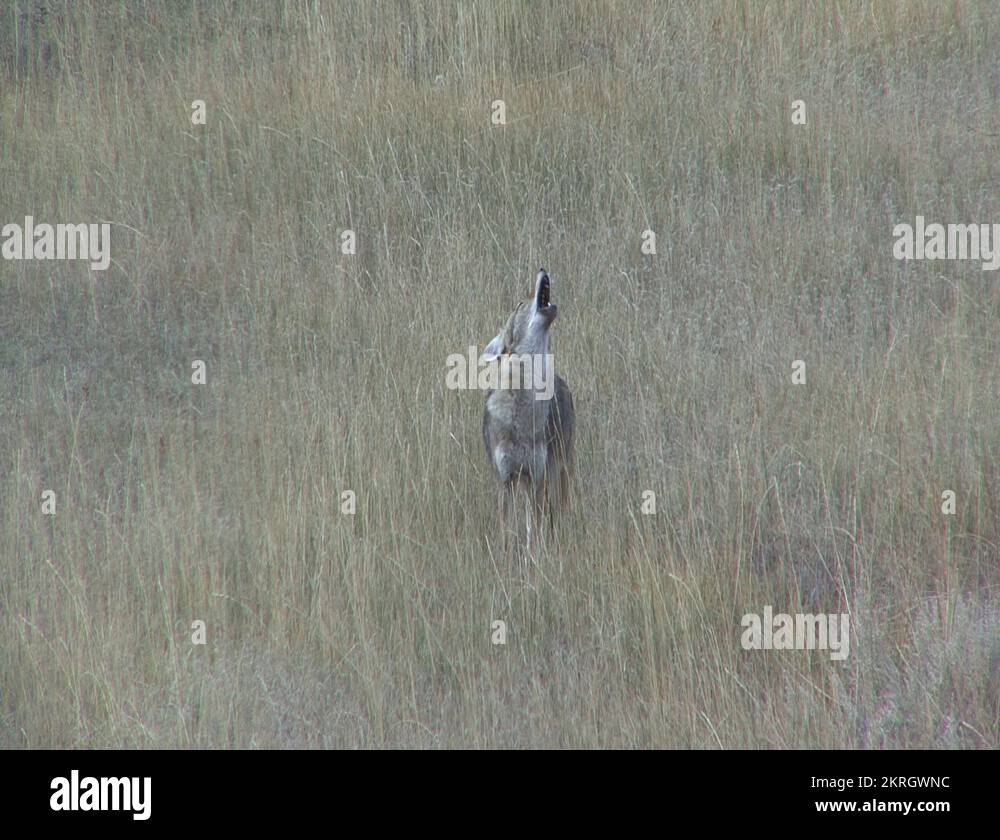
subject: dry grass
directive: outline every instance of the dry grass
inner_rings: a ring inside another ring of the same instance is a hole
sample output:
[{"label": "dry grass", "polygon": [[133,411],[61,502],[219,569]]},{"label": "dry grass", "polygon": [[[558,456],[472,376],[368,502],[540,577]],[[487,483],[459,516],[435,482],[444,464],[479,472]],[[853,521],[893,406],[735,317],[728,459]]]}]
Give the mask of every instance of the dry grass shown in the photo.
[{"label": "dry grass", "polygon": [[[264,2],[23,2],[0,10],[0,221],[112,221],[113,266],[100,276],[81,263],[0,262],[0,747],[295,747],[342,746],[996,747],[1000,741],[1000,281],[974,263],[893,261],[891,227],[898,221],[1000,222],[1000,7],[990,1],[652,3],[390,2]],[[534,570],[492,562],[486,546],[494,490],[478,434],[483,394],[445,389],[445,357],[489,340],[544,263],[562,312],[553,332],[557,364],[576,394],[579,430],[575,511]],[[821,653],[742,651],[739,616],[770,604],[783,611],[851,612],[851,656],[842,664]],[[489,102],[505,99],[509,125],[491,127]],[[340,230],[358,231],[358,255],[340,254]],[[807,101],[808,126],[790,125],[790,101]],[[190,125],[191,100],[207,101],[208,125]],[[507,646],[489,643],[494,618],[508,622]],[[655,258],[638,250],[647,226],[659,234]],[[208,385],[190,384],[192,360],[207,361]],[[792,360],[807,361],[807,386],[791,385]],[[340,514],[340,492],[357,492],[357,515]],[[208,645],[190,644],[194,619],[208,623]],[[657,516],[638,511],[644,489],[657,492]],[[43,490],[57,492],[57,515],[41,515]],[[957,515],[941,515],[943,490],[957,492]]]}]

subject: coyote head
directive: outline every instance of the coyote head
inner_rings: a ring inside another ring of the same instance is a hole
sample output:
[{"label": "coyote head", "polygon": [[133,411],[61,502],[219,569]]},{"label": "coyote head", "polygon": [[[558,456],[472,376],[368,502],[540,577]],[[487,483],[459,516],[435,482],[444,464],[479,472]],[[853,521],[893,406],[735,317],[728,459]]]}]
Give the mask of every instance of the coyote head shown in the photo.
[{"label": "coyote head", "polygon": [[510,354],[519,355],[545,356],[549,354],[549,330],[557,314],[557,307],[551,300],[550,280],[544,268],[541,268],[537,275],[534,294],[520,303],[511,315],[502,331],[491,341],[482,354],[482,359],[488,362]]}]

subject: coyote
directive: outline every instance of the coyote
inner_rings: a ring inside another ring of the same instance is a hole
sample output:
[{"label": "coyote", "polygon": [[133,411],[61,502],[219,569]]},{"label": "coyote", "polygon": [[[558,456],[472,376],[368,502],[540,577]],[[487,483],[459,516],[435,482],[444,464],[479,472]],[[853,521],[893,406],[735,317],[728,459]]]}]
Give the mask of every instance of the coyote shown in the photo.
[{"label": "coyote", "polygon": [[[532,519],[540,523],[547,512],[550,519],[556,506],[562,507],[567,499],[573,450],[574,412],[572,396],[566,382],[552,371],[549,331],[558,309],[551,299],[550,279],[543,267],[538,271],[534,294],[519,304],[500,333],[488,345],[482,355],[484,361],[500,360],[500,388],[488,391],[483,420],[483,435],[487,455],[499,475],[505,528],[515,505],[515,497],[520,487],[525,493],[526,526],[529,554],[531,549]],[[517,377],[517,366],[533,369],[534,377]],[[514,387],[503,387],[513,382],[518,384]]]}]

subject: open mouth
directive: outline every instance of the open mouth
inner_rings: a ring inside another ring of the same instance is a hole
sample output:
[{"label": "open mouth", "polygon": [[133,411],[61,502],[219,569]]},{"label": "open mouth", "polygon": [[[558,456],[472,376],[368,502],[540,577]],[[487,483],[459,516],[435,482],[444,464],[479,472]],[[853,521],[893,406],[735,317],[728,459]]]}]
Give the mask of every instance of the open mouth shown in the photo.
[{"label": "open mouth", "polygon": [[543,270],[540,273],[537,296],[537,307],[539,311],[547,311],[550,306],[550,283],[548,275]]}]

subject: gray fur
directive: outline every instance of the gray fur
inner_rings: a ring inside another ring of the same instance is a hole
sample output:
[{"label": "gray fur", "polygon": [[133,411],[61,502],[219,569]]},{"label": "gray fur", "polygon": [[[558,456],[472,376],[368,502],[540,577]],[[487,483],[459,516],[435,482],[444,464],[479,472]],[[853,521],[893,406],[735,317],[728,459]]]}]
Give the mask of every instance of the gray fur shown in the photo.
[{"label": "gray fur", "polygon": [[[483,439],[487,455],[500,480],[505,507],[509,507],[519,487],[530,492],[537,515],[565,505],[568,494],[570,469],[572,465],[575,417],[572,395],[565,380],[556,374],[553,390],[549,391],[534,388],[530,383],[525,387],[496,389],[488,392],[483,419]],[[549,279],[542,268],[538,275],[534,295],[520,303],[508,320],[503,330],[487,347],[483,357],[510,366],[525,355],[538,359],[550,353],[549,329],[556,318],[557,308],[550,300],[551,290]]]}]

